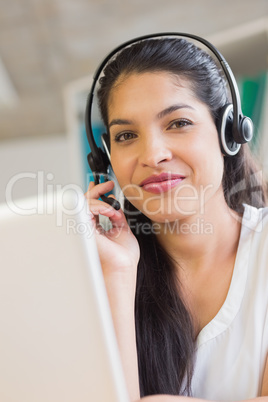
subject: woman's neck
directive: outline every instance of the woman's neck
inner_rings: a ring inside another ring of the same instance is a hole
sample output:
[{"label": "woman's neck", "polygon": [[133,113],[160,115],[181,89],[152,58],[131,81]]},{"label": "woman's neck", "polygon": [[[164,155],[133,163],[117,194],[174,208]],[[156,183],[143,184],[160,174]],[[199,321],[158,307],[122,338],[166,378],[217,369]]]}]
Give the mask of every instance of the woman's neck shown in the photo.
[{"label": "woman's neck", "polygon": [[241,217],[228,207],[223,197],[216,202],[211,199],[206,205],[203,212],[195,215],[186,217],[177,221],[161,224],[161,229],[158,236],[158,240],[163,247],[180,266],[185,266],[189,269],[198,270],[199,268],[211,266],[212,262],[220,262],[235,255],[237,250],[240,233],[241,223]]}]

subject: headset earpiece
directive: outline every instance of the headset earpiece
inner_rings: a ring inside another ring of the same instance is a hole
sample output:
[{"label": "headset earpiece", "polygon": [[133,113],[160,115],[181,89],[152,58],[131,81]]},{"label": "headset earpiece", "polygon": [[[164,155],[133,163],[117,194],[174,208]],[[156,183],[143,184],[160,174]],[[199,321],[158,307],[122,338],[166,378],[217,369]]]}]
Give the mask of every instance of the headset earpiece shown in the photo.
[{"label": "headset earpiece", "polygon": [[240,124],[240,130],[243,143],[251,141],[253,137],[254,132],[254,128],[252,120],[248,117],[246,117],[244,116]]},{"label": "headset earpiece", "polygon": [[224,155],[229,156],[234,156],[239,152],[241,145],[237,143],[234,139],[233,134],[233,104],[226,104],[221,110],[217,126],[218,126],[219,139],[220,143],[221,149]]}]

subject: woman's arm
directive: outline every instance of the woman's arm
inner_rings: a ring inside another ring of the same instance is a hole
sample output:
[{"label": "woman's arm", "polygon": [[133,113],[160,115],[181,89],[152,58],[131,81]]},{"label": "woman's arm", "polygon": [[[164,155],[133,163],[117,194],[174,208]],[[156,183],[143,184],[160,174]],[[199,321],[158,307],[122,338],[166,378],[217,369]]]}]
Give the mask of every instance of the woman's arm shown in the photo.
[{"label": "woman's arm", "polygon": [[267,396],[268,394],[268,358],[267,356],[265,369],[264,371],[264,375],[262,383],[262,388],[261,395],[263,396]]},{"label": "woman's arm", "polygon": [[116,277],[105,278],[106,287],[111,311],[116,335],[117,341],[119,348],[125,378],[131,401],[135,400],[140,397],[139,387],[137,355],[135,331],[134,306],[135,291],[133,291],[132,283],[122,275],[118,275],[116,279]]},{"label": "woman's arm", "polygon": [[[131,402],[140,398],[139,387],[137,355],[135,333],[134,307],[136,287],[137,266],[139,258],[139,246],[127,223],[126,219],[122,210],[116,211],[109,205],[99,199],[100,195],[104,194],[112,190],[114,185],[112,181],[96,185],[91,181],[88,191],[86,195],[96,228],[96,240],[109,302],[123,368]],[[112,226],[111,230],[105,231],[100,227],[98,218],[100,214],[109,218]]]}]

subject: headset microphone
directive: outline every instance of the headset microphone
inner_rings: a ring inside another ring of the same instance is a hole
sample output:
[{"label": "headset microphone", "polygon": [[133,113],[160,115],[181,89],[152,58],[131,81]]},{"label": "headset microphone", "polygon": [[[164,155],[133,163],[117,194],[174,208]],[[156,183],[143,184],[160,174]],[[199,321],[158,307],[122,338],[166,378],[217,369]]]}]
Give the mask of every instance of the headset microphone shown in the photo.
[{"label": "headset microphone", "polygon": [[[95,183],[98,184],[100,175],[107,179],[108,177],[110,163],[109,144],[109,137],[106,133],[102,135],[102,143],[104,150],[97,146],[94,138],[91,119],[94,94],[95,88],[104,68],[116,53],[125,48],[140,41],[156,38],[171,37],[189,38],[201,43],[212,52],[220,64],[229,86],[232,100],[232,103],[226,104],[222,109],[217,124],[220,145],[223,155],[231,157],[238,153],[242,144],[251,141],[253,134],[253,124],[250,118],[243,115],[241,107],[241,103],[237,83],[230,67],[219,51],[208,41],[198,36],[186,33],[167,32],[169,33],[159,33],[142,36],[128,41],[118,46],[107,55],[96,71],[88,98],[86,107],[85,118],[86,133],[91,152],[88,156],[88,162],[94,176]],[[116,209],[120,209],[120,205],[118,201],[102,195],[102,200],[113,206]]]},{"label": "headset microphone", "polygon": [[120,203],[115,199],[107,197],[108,196],[102,195],[100,198],[105,202],[112,206],[115,210],[119,210],[121,207]]}]

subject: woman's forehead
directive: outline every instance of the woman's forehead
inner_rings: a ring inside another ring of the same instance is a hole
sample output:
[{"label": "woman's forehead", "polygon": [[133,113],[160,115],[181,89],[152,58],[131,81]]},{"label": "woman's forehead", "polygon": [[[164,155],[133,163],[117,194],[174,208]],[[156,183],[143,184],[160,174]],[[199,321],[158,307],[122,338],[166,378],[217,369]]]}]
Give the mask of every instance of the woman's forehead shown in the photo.
[{"label": "woman's forehead", "polygon": [[204,113],[207,106],[197,98],[190,85],[186,80],[175,81],[173,77],[165,73],[151,74],[150,73],[131,75],[114,90],[109,99],[108,108],[108,120],[107,124],[111,127],[113,121],[124,121],[133,122],[143,120],[144,122],[151,119],[159,120],[163,117],[170,114],[174,111],[181,109],[188,109],[196,112],[198,111]]},{"label": "woman's forehead", "polygon": [[182,76],[173,74],[165,71],[152,71],[148,72],[139,73],[135,72],[120,76],[116,83],[111,89],[108,100],[108,108],[115,106],[115,103],[131,98],[131,96],[140,96],[149,97],[153,94],[163,99],[169,96],[172,92],[176,93],[180,89],[185,89],[191,96],[195,95],[193,90],[193,86],[189,80]]},{"label": "woman's forehead", "polygon": [[174,103],[176,98],[178,98],[178,102],[182,102],[185,97],[197,100],[191,84],[189,81],[180,76],[176,76],[167,72],[147,72],[145,73],[135,73],[129,74],[121,79],[118,83],[112,90],[109,95],[108,104],[108,110],[109,114],[113,111],[118,109],[123,110],[130,105],[135,108],[147,102],[162,105]]}]

